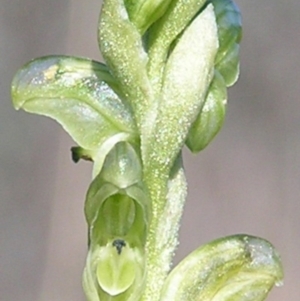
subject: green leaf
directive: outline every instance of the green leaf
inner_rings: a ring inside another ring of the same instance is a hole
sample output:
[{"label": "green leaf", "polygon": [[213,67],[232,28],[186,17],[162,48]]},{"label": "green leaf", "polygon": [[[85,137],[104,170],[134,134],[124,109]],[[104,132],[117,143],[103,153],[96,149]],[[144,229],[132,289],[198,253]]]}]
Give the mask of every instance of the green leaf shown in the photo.
[{"label": "green leaf", "polygon": [[274,285],[280,285],[282,282],[283,275],[281,262],[279,256],[273,246],[268,242],[260,238],[244,235],[236,235],[219,239],[208,244],[196,250],[189,255],[171,272],[166,281],[163,289],[160,301],[177,301],[181,300],[192,301],[196,300],[219,301],[261,301],[265,299],[268,293]]},{"label": "green leaf", "polygon": [[215,74],[213,80],[210,85],[208,93],[203,107],[199,113],[197,118],[190,129],[186,143],[186,144],[191,151],[195,153],[200,151],[204,149],[213,139],[217,134],[222,127],[225,116],[227,97],[227,90],[226,85],[223,78],[218,71],[215,70]]},{"label": "green leaf", "polygon": [[110,138],[123,132],[123,139],[136,136],[136,130],[135,123],[130,108],[126,103],[122,102],[118,96],[109,85],[111,85],[118,93],[122,94],[118,89],[117,85],[107,69],[105,65],[86,59],[61,56],[51,56],[36,59],[30,62],[17,72],[12,82],[12,93],[13,103],[16,109],[23,109],[28,112],[34,113],[50,117],[59,122],[79,146],[91,152],[98,150],[101,145]]}]

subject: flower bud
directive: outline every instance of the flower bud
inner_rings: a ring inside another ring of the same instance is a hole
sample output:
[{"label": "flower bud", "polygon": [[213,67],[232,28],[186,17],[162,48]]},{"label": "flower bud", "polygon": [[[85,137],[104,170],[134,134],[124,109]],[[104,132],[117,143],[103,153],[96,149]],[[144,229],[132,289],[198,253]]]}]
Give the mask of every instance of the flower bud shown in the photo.
[{"label": "flower bud", "polygon": [[171,0],[125,0],[125,5],[127,9],[131,22],[137,27],[142,35],[150,26],[152,24],[157,20],[164,14],[171,2]]},{"label": "flower bud", "polygon": [[98,37],[99,46],[102,54],[110,70],[117,82],[123,94],[132,107],[136,122],[139,128],[142,126],[142,122],[147,109],[152,101],[152,90],[147,73],[147,68],[148,56],[144,49],[141,35],[129,18],[124,2],[117,0],[104,0],[102,10],[99,22]]}]

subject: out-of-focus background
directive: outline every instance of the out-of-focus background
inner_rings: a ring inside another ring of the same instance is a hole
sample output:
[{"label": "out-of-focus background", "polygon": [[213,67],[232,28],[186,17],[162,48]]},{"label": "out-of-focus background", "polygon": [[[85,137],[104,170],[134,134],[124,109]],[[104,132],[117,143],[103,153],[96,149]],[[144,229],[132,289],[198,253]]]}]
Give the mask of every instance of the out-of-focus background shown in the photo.
[{"label": "out-of-focus background", "polygon": [[[281,253],[285,271],[285,285],[272,291],[268,301],[299,300],[300,290],[299,282],[300,272],[300,51],[300,4],[299,0],[281,1],[268,0],[260,1],[236,0],[243,14],[244,37],[242,44],[240,81],[230,90],[227,119],[222,131],[209,147],[197,157],[185,152],[185,165],[189,182],[189,195],[182,223],[179,247],[176,262],[198,246],[218,237],[236,233],[247,233],[263,237],[271,241]],[[76,165],[71,162],[69,148],[74,145],[70,139],[56,123],[48,119],[13,110],[10,98],[10,82],[17,69],[31,58],[51,54],[66,54],[89,57],[97,60],[101,60],[97,46],[96,31],[100,0],[81,1],[75,0],[54,1],[46,0],[0,0],[0,184],[0,300],[45,301],[61,300],[84,301],[81,286],[81,275],[86,255],[86,227],[83,214],[83,201],[90,178],[90,165],[84,162]]]}]

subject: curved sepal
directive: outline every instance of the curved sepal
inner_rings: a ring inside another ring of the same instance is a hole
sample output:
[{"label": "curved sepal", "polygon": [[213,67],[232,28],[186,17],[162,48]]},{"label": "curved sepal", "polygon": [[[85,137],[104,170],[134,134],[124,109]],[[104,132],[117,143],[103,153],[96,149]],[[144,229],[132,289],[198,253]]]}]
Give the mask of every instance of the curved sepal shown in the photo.
[{"label": "curved sepal", "polygon": [[195,153],[200,151],[204,149],[212,140],[217,134],[221,128],[223,124],[225,116],[226,110],[227,94],[227,90],[226,85],[223,78],[218,71],[215,70],[215,74],[213,79],[210,85],[208,93],[204,104],[197,118],[193,124],[189,131],[188,137],[186,141],[186,144],[191,151]]},{"label": "curved sepal", "polygon": [[78,145],[91,153],[98,149],[106,140],[120,133],[135,136],[136,132],[135,122],[129,107],[123,102],[120,99],[110,86],[114,87],[116,91],[120,92],[115,81],[108,71],[105,65],[87,59],[62,56],[50,56],[36,59],[30,62],[17,72],[12,82],[12,93],[13,103],[16,109],[23,109],[28,112],[44,115],[52,118],[62,125]]},{"label": "curved sepal", "polygon": [[242,36],[241,14],[238,8],[232,0],[211,0],[210,2],[213,4],[216,16],[217,24],[218,28],[219,44],[219,49],[215,60],[216,68],[222,75],[224,78],[227,86],[233,85],[236,81],[238,77],[239,73],[239,46]]},{"label": "curved sepal", "polygon": [[279,256],[273,246],[268,242],[260,238],[244,235],[236,235],[219,239],[208,244],[196,250],[189,255],[171,272],[166,281],[163,289],[160,301],[178,301],[184,300],[189,301],[198,300],[221,301],[261,301],[265,299],[272,286],[281,284],[283,275],[281,262]]}]

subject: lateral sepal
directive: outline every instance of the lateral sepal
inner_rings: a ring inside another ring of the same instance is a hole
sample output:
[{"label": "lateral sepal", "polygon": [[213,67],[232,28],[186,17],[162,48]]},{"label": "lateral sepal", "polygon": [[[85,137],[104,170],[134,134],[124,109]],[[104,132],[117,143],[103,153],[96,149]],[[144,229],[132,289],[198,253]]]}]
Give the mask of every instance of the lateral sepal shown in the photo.
[{"label": "lateral sepal", "polygon": [[29,112],[50,117],[60,124],[79,146],[73,157],[77,161],[83,154],[89,154],[89,158],[97,163],[97,171],[101,169],[104,158],[101,154],[106,154],[117,141],[137,141],[137,131],[134,118],[129,105],[121,99],[122,93],[117,84],[105,65],[88,59],[63,56],[49,56],[36,59],[28,63],[17,72],[12,82],[12,95],[14,107]]}]

